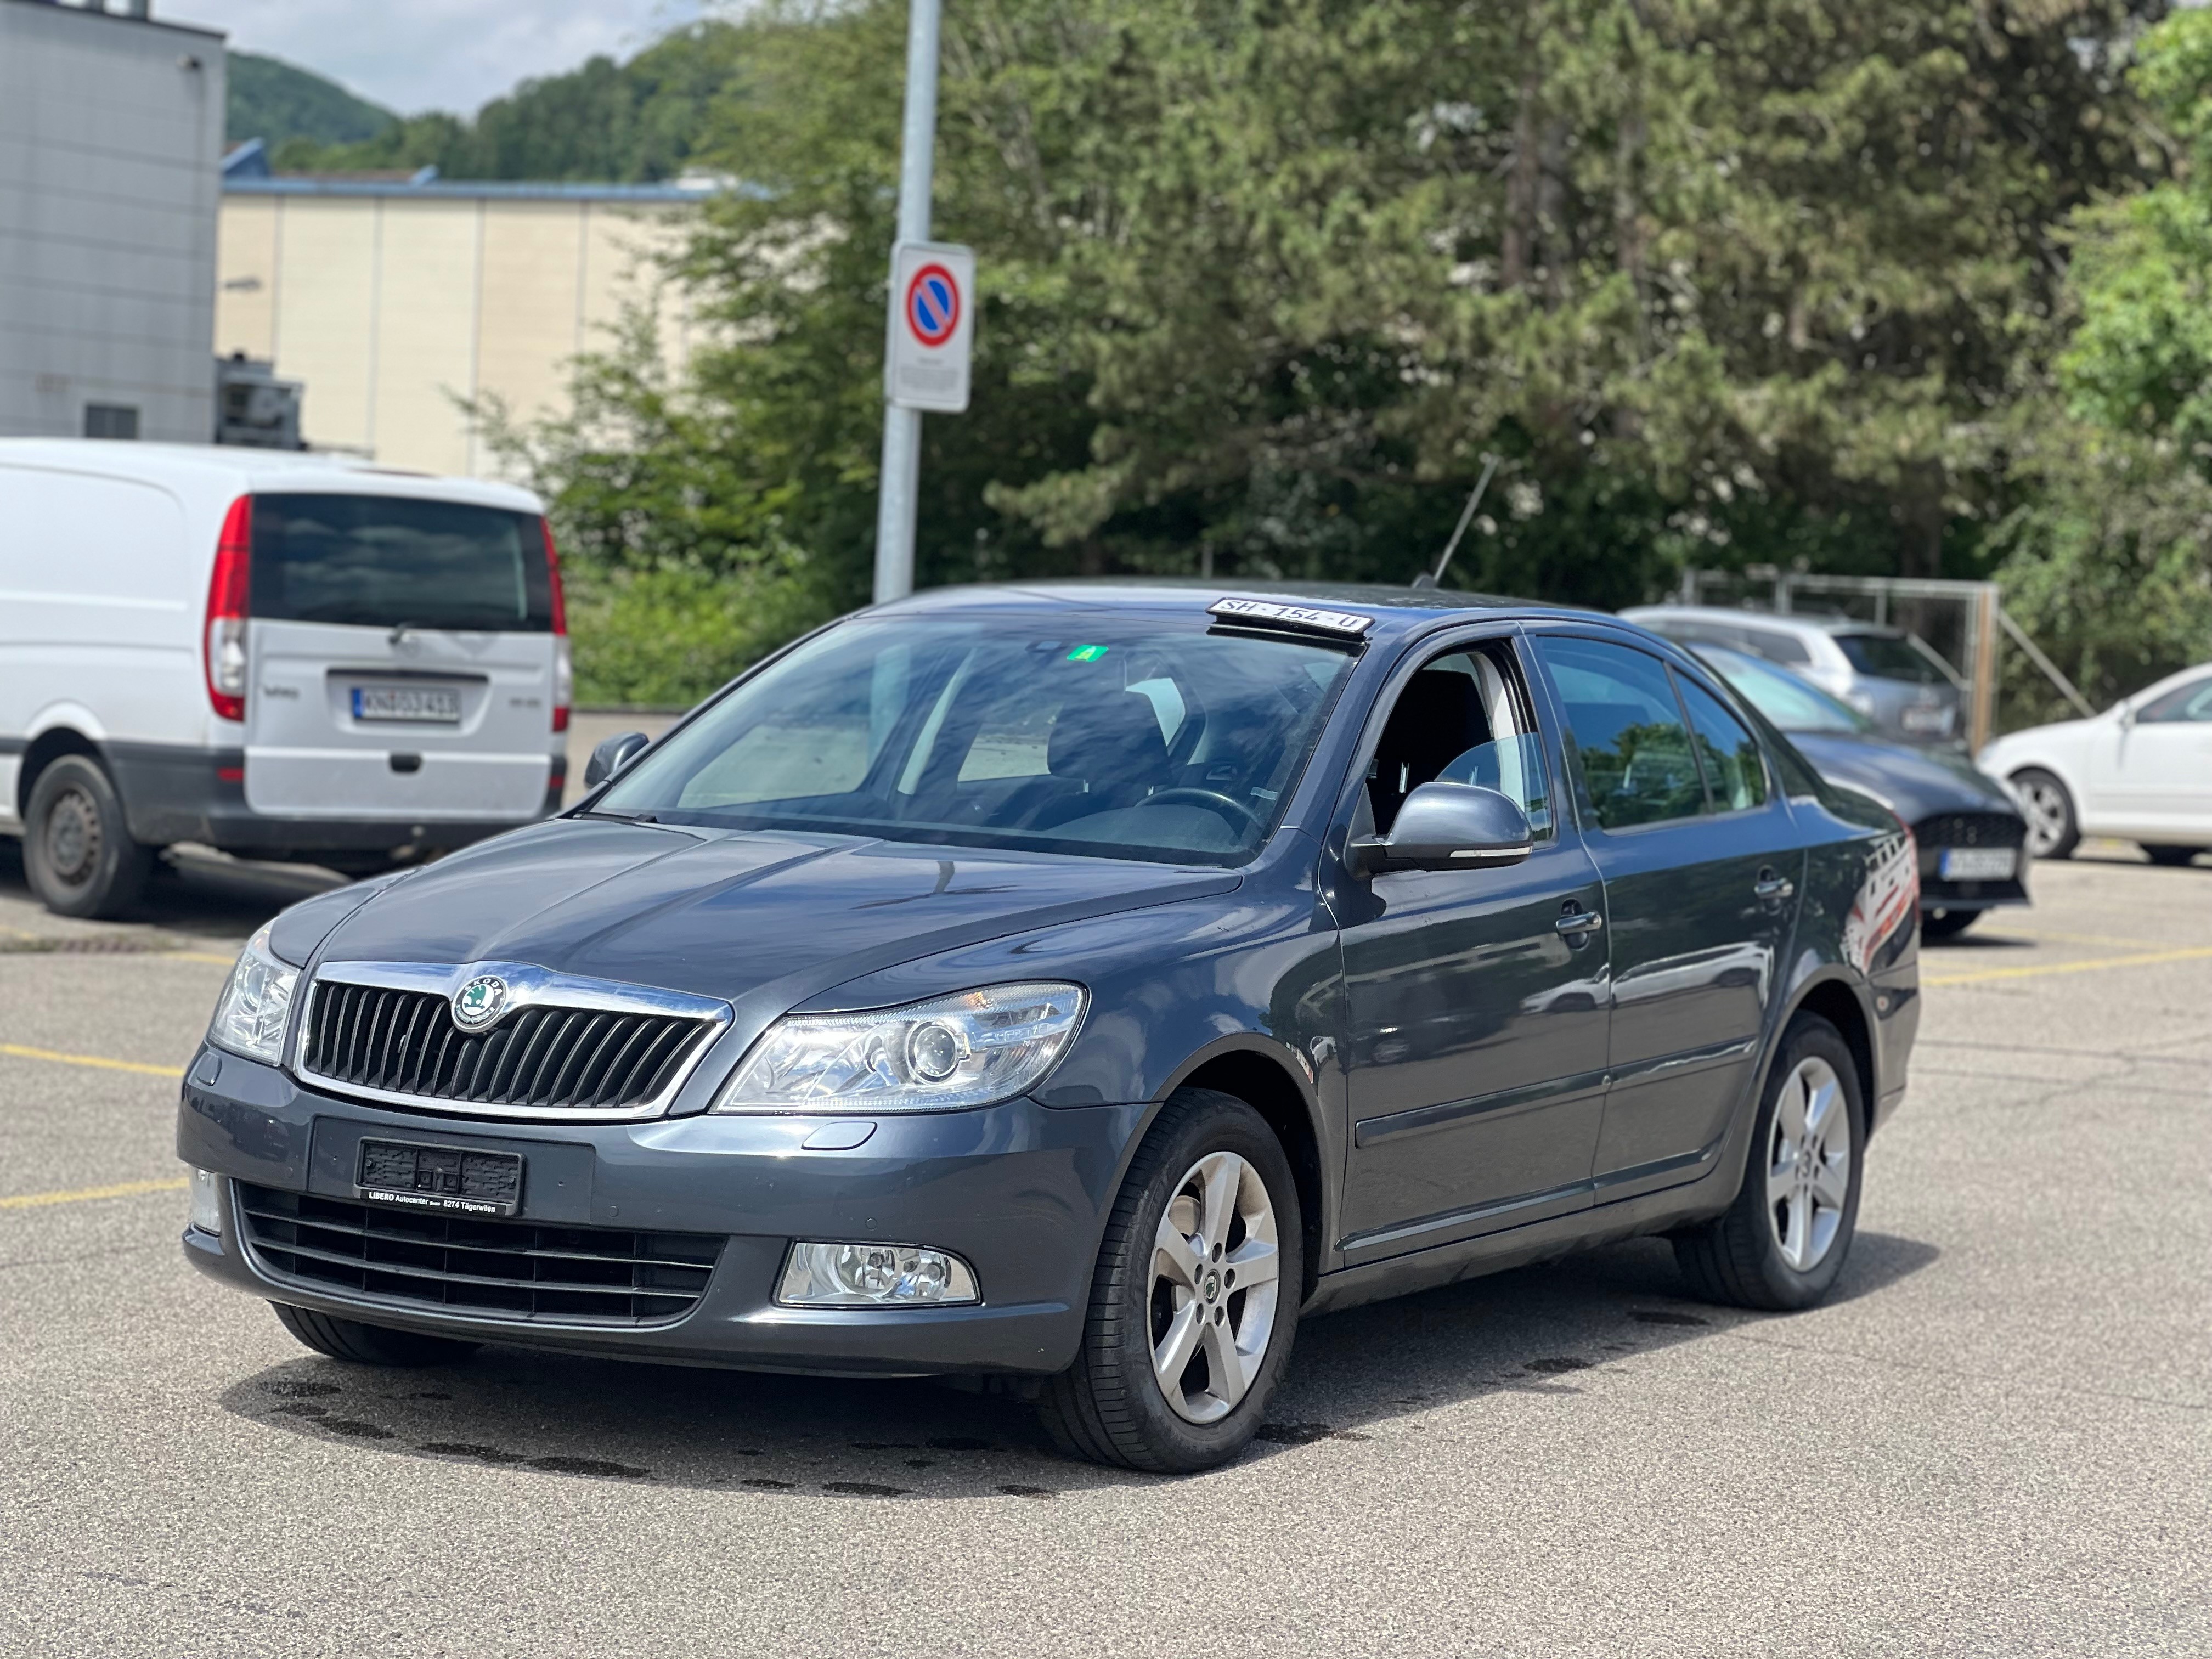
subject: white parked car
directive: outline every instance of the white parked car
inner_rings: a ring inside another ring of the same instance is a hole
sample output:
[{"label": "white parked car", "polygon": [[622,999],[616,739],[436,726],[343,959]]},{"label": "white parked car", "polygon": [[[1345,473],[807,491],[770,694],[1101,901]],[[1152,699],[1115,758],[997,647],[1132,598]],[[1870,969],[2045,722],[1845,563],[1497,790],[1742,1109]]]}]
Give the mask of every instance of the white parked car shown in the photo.
[{"label": "white parked car", "polygon": [[2066,857],[2085,834],[2135,840],[2157,864],[2187,864],[2195,854],[2212,848],[2212,663],[2172,675],[2096,716],[2016,732],[1992,742],[1978,757],[1981,769],[2010,784],[2029,819],[2029,849],[2039,857]]},{"label": "white parked car", "polygon": [[131,904],[159,848],[188,841],[252,857],[302,860],[360,874],[463,845],[546,815],[565,784],[569,659],[557,562],[538,500],[511,486],[394,472],[330,456],[111,441],[0,440],[0,832],[22,836],[27,877],[47,906],[69,915],[108,915]]}]

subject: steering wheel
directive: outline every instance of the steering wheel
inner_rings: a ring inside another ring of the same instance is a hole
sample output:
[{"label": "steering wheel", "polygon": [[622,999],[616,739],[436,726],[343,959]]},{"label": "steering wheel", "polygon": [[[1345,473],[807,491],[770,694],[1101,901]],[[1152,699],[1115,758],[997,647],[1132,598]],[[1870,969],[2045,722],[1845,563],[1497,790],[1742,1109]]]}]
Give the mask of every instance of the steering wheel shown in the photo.
[{"label": "steering wheel", "polygon": [[1139,805],[1182,803],[1214,811],[1231,821],[1232,828],[1254,832],[1264,830],[1264,823],[1245,805],[1227,795],[1210,789],[1191,787],[1177,787],[1161,791],[1146,798]]}]

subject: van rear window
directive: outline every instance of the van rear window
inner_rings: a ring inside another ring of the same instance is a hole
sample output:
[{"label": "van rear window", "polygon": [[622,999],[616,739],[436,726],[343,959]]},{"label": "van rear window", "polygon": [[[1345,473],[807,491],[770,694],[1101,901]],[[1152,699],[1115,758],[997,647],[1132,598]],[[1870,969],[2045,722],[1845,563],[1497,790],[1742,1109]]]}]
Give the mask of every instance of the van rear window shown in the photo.
[{"label": "van rear window", "polygon": [[270,494],[254,497],[250,609],[258,618],[393,628],[402,625],[466,631],[550,632],[550,585],[542,533],[534,516],[464,503],[380,495]]}]

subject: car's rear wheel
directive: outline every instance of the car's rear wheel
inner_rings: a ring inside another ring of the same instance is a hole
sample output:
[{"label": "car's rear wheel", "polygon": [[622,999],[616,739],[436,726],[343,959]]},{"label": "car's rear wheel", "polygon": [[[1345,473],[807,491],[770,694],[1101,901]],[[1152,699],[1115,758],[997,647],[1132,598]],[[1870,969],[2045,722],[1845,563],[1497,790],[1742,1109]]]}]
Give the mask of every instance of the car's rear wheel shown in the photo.
[{"label": "car's rear wheel", "polygon": [[2185,866],[2191,864],[2197,854],[2208,850],[2203,847],[2192,845],[2158,844],[2142,843],[2143,850],[2153,864],[2170,867]]},{"label": "car's rear wheel", "polygon": [[1677,1261],[1695,1293],[1707,1300],[1765,1310],[1792,1310],[1814,1305],[1827,1294],[1841,1271],[1854,1236],[1859,1201],[1866,1117],[1855,1060],[1836,1026],[1817,1016],[1800,1013],[1789,1027],[1764,1093],[1741,1188],[1731,1208],[1712,1222],[1674,1238]]},{"label": "car's rear wheel", "polygon": [[1139,1151],[1110,1216],[1092,1283],[1084,1337],[1073,1367],[1048,1382],[1038,1405],[1045,1426],[1065,1452],[1088,1460],[1158,1473],[1188,1473],[1222,1464],[1244,1449],[1259,1427],[1291,1351],[1303,1283],[1301,1209],[1287,1158],[1269,1126],[1246,1103],[1216,1091],[1189,1089],[1173,1096]]},{"label": "car's rear wheel", "polygon": [[1923,914],[1922,928],[1923,939],[1938,939],[1952,938],[1964,933],[1980,918],[1982,912],[1978,909],[1929,909]]},{"label": "car's rear wheel", "polygon": [[2057,776],[2039,769],[2026,769],[2012,775],[2010,780],[2027,819],[2027,850],[2035,858],[2062,859],[2070,857],[2080,841],[2078,821],[2069,791]]},{"label": "car's rear wheel", "polygon": [[32,787],[25,823],[24,860],[29,884],[47,908],[59,915],[81,918],[111,918],[126,911],[137,901],[154,862],[155,850],[131,839],[121,799],[104,769],[90,757],[67,754],[43,769]]},{"label": "car's rear wheel", "polygon": [[478,1344],[377,1326],[273,1302],[270,1305],[287,1330],[307,1347],[331,1358],[350,1363],[382,1367],[407,1368],[454,1363],[466,1357]]}]

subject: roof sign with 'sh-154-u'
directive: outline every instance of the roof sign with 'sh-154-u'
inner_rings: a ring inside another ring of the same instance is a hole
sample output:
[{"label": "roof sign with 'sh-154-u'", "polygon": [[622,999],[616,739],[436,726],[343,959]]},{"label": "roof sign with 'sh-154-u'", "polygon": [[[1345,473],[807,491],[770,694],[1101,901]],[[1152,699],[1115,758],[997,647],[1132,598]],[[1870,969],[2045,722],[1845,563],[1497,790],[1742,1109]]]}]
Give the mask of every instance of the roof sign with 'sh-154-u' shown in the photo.
[{"label": "roof sign with 'sh-154-u'", "polygon": [[1245,623],[1259,626],[1319,632],[1352,637],[1361,636],[1374,625],[1373,617],[1243,599],[1223,598],[1209,606],[1209,614],[1224,621]]}]

